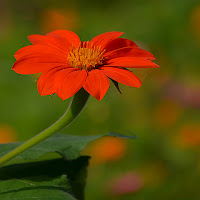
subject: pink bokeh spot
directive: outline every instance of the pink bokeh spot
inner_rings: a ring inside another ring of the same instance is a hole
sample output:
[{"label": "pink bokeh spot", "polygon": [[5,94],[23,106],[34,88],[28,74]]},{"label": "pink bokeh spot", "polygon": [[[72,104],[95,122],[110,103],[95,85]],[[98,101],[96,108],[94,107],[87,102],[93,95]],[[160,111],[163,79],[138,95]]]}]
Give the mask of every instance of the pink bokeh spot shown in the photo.
[{"label": "pink bokeh spot", "polygon": [[111,181],[110,186],[109,184],[110,193],[114,195],[121,195],[125,194],[134,193],[141,189],[143,187],[144,183],[143,179],[140,174],[136,173],[128,173],[116,179]]}]

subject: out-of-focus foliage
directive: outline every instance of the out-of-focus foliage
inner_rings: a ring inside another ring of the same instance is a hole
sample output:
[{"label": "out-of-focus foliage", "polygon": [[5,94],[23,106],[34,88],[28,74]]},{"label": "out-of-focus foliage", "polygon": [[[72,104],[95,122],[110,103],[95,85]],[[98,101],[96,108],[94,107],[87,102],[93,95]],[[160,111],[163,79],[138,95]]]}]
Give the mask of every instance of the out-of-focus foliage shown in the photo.
[{"label": "out-of-focus foliage", "polygon": [[[14,61],[13,53],[20,48],[30,44],[26,36],[32,34],[44,34],[55,29],[68,29],[78,33],[82,40],[89,40],[98,34],[110,31],[125,31],[125,37],[134,41],[143,48],[152,52],[156,58],[155,62],[160,65],[160,69],[146,70],[132,69],[141,79],[143,83],[142,87],[138,89],[120,85],[122,97],[112,85],[105,98],[99,102],[91,97],[83,112],[77,120],[63,132],[78,135],[96,135],[108,132],[135,133],[138,139],[123,143],[119,141],[100,141],[95,146],[91,146],[83,153],[98,157],[103,148],[105,154],[101,156],[101,160],[93,160],[89,169],[89,176],[86,191],[86,199],[90,200],[111,199],[130,200],[135,199],[139,200],[148,199],[179,199],[186,200],[191,199],[198,200],[200,196],[199,192],[200,178],[200,161],[199,157],[200,151],[200,84],[199,80],[200,46],[200,3],[196,0],[172,0],[164,1],[152,0],[148,1],[130,0],[123,1],[115,0],[99,0],[95,1],[89,0],[31,1],[19,0],[1,0],[0,13],[0,106],[1,110],[0,121],[0,143],[19,140],[24,141],[30,138],[47,127],[60,117],[69,104],[69,100],[61,101],[56,95],[52,97],[40,97],[36,88],[37,75],[29,76],[19,75],[10,70]],[[128,186],[124,188],[119,188],[120,182]]]}]

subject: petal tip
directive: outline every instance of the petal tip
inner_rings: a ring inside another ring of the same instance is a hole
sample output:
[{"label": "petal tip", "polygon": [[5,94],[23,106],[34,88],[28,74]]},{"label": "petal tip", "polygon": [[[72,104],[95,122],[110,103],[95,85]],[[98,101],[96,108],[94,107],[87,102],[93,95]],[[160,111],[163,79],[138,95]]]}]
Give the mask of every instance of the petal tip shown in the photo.
[{"label": "petal tip", "polygon": [[157,68],[161,67],[160,66],[153,62],[154,63],[154,67]]},{"label": "petal tip", "polygon": [[141,88],[141,86],[142,84],[135,86],[137,88]]}]

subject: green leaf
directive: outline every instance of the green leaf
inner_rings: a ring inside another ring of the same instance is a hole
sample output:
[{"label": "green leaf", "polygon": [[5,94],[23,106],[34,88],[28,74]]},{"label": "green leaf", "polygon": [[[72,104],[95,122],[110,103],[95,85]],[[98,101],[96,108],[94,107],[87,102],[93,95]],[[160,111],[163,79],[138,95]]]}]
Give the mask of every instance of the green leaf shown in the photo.
[{"label": "green leaf", "polygon": [[84,190],[86,179],[86,169],[88,162],[89,157],[82,156],[77,159],[72,161],[67,161],[63,159],[57,159],[46,161],[36,162],[32,163],[18,164],[8,166],[0,168],[0,199],[5,200],[30,200],[34,199],[39,200],[84,200]]},{"label": "green leaf", "polygon": [[122,93],[119,87],[119,86],[118,82],[112,79],[111,80],[114,84],[117,89],[122,96]]},{"label": "green leaf", "polygon": [[[57,134],[51,137],[37,145],[33,147],[21,154],[17,156],[14,160],[18,159],[18,161],[21,160],[24,162],[24,160],[35,160],[39,159],[43,156],[44,156],[48,153],[56,153],[58,157],[58,154],[63,157],[67,160],[72,160],[76,159],[80,156],[80,152],[85,148],[88,143],[93,141],[104,136],[109,136],[125,138],[135,138],[135,136],[126,136],[116,133],[108,133],[110,134],[91,136],[76,136],[61,134]],[[15,148],[21,144],[22,143],[9,143],[7,144],[0,144],[0,157],[4,155]]]}]

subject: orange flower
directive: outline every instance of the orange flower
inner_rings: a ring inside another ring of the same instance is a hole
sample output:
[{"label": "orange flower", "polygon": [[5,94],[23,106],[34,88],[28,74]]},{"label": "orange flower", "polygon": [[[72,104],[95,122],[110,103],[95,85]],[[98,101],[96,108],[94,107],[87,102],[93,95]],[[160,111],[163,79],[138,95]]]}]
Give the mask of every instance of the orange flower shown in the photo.
[{"label": "orange flower", "polygon": [[159,66],[149,60],[155,60],[153,55],[149,52],[141,49],[133,42],[127,39],[119,38],[123,33],[121,32],[110,32],[99,35],[95,37],[89,42],[81,42],[78,36],[73,32],[65,30],[56,30],[45,35],[32,35],[28,37],[33,45],[28,46],[21,49],[16,52],[15,57],[17,60],[14,64],[12,69],[17,73],[22,74],[33,74],[42,72],[42,73],[37,82],[38,90],[41,96],[46,95],[50,95],[55,93],[63,100],[69,98],[78,92],[82,87],[97,99],[100,100],[105,96],[110,84],[108,77],[112,79],[118,88],[117,82],[133,87],[141,87],[141,80],[134,74],[124,67],[135,68],[154,68]]}]

